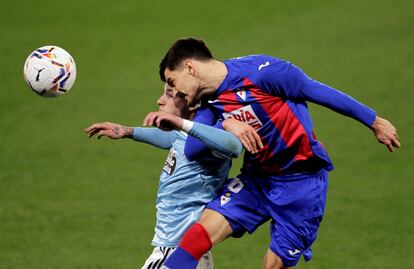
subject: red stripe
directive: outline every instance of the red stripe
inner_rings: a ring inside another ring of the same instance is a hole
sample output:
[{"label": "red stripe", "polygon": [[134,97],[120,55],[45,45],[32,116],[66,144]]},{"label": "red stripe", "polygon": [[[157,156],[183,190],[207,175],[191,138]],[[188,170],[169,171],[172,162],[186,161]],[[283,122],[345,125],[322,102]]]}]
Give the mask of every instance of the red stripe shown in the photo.
[{"label": "red stripe", "polygon": [[282,139],[288,148],[298,148],[295,156],[295,160],[304,160],[314,155],[310,146],[310,141],[304,128],[300,121],[295,116],[286,102],[282,98],[268,95],[259,89],[250,89],[251,95],[257,99],[273,123],[279,131]]},{"label": "red stripe", "polygon": [[247,78],[246,77],[243,81],[243,86],[249,87],[250,86],[254,86],[254,83]]},{"label": "red stripe", "polygon": [[229,89],[220,94],[220,95],[218,98],[218,99],[223,106],[223,110],[226,112],[230,112],[234,110],[238,109],[244,106],[244,105],[240,103],[237,99],[237,94],[230,89]]}]

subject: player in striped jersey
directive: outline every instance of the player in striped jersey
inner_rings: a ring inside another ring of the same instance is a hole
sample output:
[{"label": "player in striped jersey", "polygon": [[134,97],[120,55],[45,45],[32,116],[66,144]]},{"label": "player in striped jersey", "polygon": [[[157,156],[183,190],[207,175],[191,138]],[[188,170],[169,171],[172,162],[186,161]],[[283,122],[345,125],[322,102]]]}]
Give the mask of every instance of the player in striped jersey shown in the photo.
[{"label": "player in striped jersey", "polygon": [[[264,269],[294,267],[301,256],[308,260],[312,257],[311,246],[315,239],[325,208],[328,179],[328,172],[334,168],[324,146],[316,139],[306,101],[324,106],[344,115],[353,118],[373,130],[375,136],[379,142],[385,144],[391,152],[400,146],[395,127],[388,121],[376,115],[375,111],[345,94],[329,86],[314,80],[293,64],[268,55],[255,55],[231,59],[223,62],[215,60],[203,40],[191,38],[176,40],[160,63],[160,75],[162,80],[167,82],[177,94],[185,97],[189,106],[203,98],[203,106],[213,109],[213,115],[204,115],[200,113],[195,120],[207,124],[212,124],[218,119],[226,119],[231,118],[246,123],[255,128],[263,143],[263,148],[254,137],[254,132],[240,132],[238,127],[232,129],[240,133],[239,137],[246,148],[251,148],[254,153],[246,152],[241,173],[237,178],[229,181],[222,194],[209,203],[199,222],[191,227],[184,237],[175,253],[165,263],[167,268],[193,269],[202,253],[229,236],[239,237],[246,231],[251,233],[264,222],[271,220],[271,241],[264,260]],[[200,154],[192,147],[193,139],[188,138],[184,152],[189,159],[196,159]]]},{"label": "player in striped jersey", "polygon": [[[151,244],[155,247],[152,253],[143,265],[142,269],[153,269],[160,268],[165,260],[175,249],[186,230],[198,220],[206,204],[215,197],[227,178],[232,156],[236,157],[242,152],[242,146],[239,140],[233,135],[222,130],[178,118],[193,119],[196,107],[187,107],[184,100],[178,96],[174,98],[171,87],[165,86],[164,92],[157,102],[159,106],[159,112],[149,113],[145,120],[146,125],[160,126],[162,122],[161,117],[178,120],[182,131],[166,131],[155,128],[126,127],[115,123],[106,122],[93,124],[84,130],[90,137],[96,134],[98,138],[105,136],[115,139],[130,138],[136,141],[147,143],[156,147],[170,150],[161,173],[156,205],[157,211],[155,234]],[[203,158],[196,161],[189,161],[184,154],[184,148],[188,133],[198,139],[194,146],[202,152]],[[208,269],[213,268],[213,261],[210,253],[206,253],[200,260],[197,269]],[[208,111],[203,109],[204,113]]]}]

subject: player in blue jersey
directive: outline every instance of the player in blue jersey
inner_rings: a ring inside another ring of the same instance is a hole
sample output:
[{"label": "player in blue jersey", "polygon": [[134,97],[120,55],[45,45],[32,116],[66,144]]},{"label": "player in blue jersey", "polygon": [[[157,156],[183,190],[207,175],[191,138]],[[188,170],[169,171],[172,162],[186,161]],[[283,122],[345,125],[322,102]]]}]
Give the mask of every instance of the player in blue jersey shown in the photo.
[{"label": "player in blue jersey", "polygon": [[[371,129],[379,142],[384,144],[391,152],[400,146],[395,128],[390,122],[376,115],[375,111],[336,89],[314,80],[293,64],[268,55],[257,55],[235,58],[223,62],[215,60],[203,40],[188,37],[175,42],[160,63],[160,78],[169,84],[177,95],[185,97],[189,106],[202,99],[203,106],[213,110],[213,115],[198,114],[194,120],[208,124],[214,124],[217,119],[226,119],[231,118],[246,123],[255,128],[263,143],[263,148],[258,144],[252,131],[242,132],[239,137],[245,146],[253,148],[253,153],[246,151],[241,173],[237,178],[228,182],[221,195],[209,203],[199,222],[191,227],[184,236],[180,246],[165,263],[166,268],[194,269],[198,259],[214,245],[230,236],[239,237],[246,231],[251,233],[264,222],[270,220],[271,241],[264,259],[264,269],[294,267],[301,256],[308,260],[312,257],[311,246],[316,238],[318,229],[324,214],[328,181],[328,172],[334,168],[322,144],[316,139],[306,101],[324,106],[344,115],[355,119]],[[187,158],[196,159],[200,153],[191,145],[195,141],[190,137],[186,142],[185,151]],[[239,128],[235,128],[236,132],[240,132]]]},{"label": "player in blue jersey", "polygon": [[[152,112],[145,118],[148,125],[160,126],[161,117],[179,120],[178,125],[182,127],[185,131],[164,131],[157,128],[134,128],[108,122],[93,124],[84,130],[90,137],[96,134],[98,138],[105,136],[115,139],[126,138],[131,138],[136,141],[147,143],[163,149],[168,149],[169,153],[162,170],[157,197],[157,213],[155,233],[152,243],[154,250],[142,268],[149,269],[160,268],[167,257],[172,253],[187,229],[198,220],[206,203],[210,201],[215,197],[227,178],[229,169],[231,165],[231,157],[237,157],[241,152],[242,146],[239,140],[233,135],[222,130],[178,118],[177,116],[187,119],[192,119],[195,112],[195,107],[187,107],[183,98],[173,96],[172,89],[166,86],[162,95],[158,100],[159,112]],[[184,154],[184,148],[187,137],[187,132],[200,140],[195,145],[203,154],[203,159],[195,161],[189,161]],[[200,261],[198,268],[203,269],[213,268],[212,256],[207,252]]]}]

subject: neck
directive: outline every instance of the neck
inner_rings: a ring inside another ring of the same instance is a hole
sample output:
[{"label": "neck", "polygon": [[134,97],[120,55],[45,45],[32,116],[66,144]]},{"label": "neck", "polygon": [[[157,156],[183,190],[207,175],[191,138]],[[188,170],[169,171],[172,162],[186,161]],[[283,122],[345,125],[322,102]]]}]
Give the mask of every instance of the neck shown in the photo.
[{"label": "neck", "polygon": [[202,96],[213,94],[221,84],[224,80],[228,72],[227,68],[224,63],[216,60],[211,61],[207,62],[202,70],[199,75],[200,85],[201,85],[199,94],[200,98]]}]

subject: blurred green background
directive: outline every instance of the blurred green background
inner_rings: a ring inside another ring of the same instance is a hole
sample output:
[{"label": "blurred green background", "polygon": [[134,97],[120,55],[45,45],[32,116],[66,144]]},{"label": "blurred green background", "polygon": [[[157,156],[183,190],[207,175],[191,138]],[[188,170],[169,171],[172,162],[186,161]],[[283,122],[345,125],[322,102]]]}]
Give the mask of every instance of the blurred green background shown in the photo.
[{"label": "blurred green background", "polygon": [[[269,54],[291,61],[301,67],[312,77],[344,91],[370,106],[397,126],[403,147],[393,155],[377,143],[370,130],[359,123],[323,108],[310,105],[316,133],[328,150],[337,168],[331,173],[326,216],[313,249],[315,258],[309,263],[300,262],[297,268],[414,268],[414,184],[412,171],[414,119],[412,115],[414,55],[414,2],[406,0],[279,1],[273,0],[255,1],[123,0],[111,2],[94,0],[50,1],[18,1],[2,0],[0,4],[0,225],[0,269],[37,268],[42,269],[139,268],[150,253],[155,219],[155,201],[159,175],[167,152],[127,140],[119,141],[88,139],[82,132],[83,128],[96,121],[111,121],[139,127],[147,112],[157,109],[155,101],[163,89],[157,73],[160,59],[175,39],[187,36],[203,37],[218,59],[261,53]],[[52,100],[36,96],[24,83],[22,73],[24,60],[34,48],[52,44],[61,46],[70,52],[77,62],[78,74],[74,87],[67,95]],[[269,242],[268,223],[252,235],[226,241],[213,250],[216,268],[261,269],[262,259]],[[235,176],[242,160],[236,160],[231,175]]]}]

